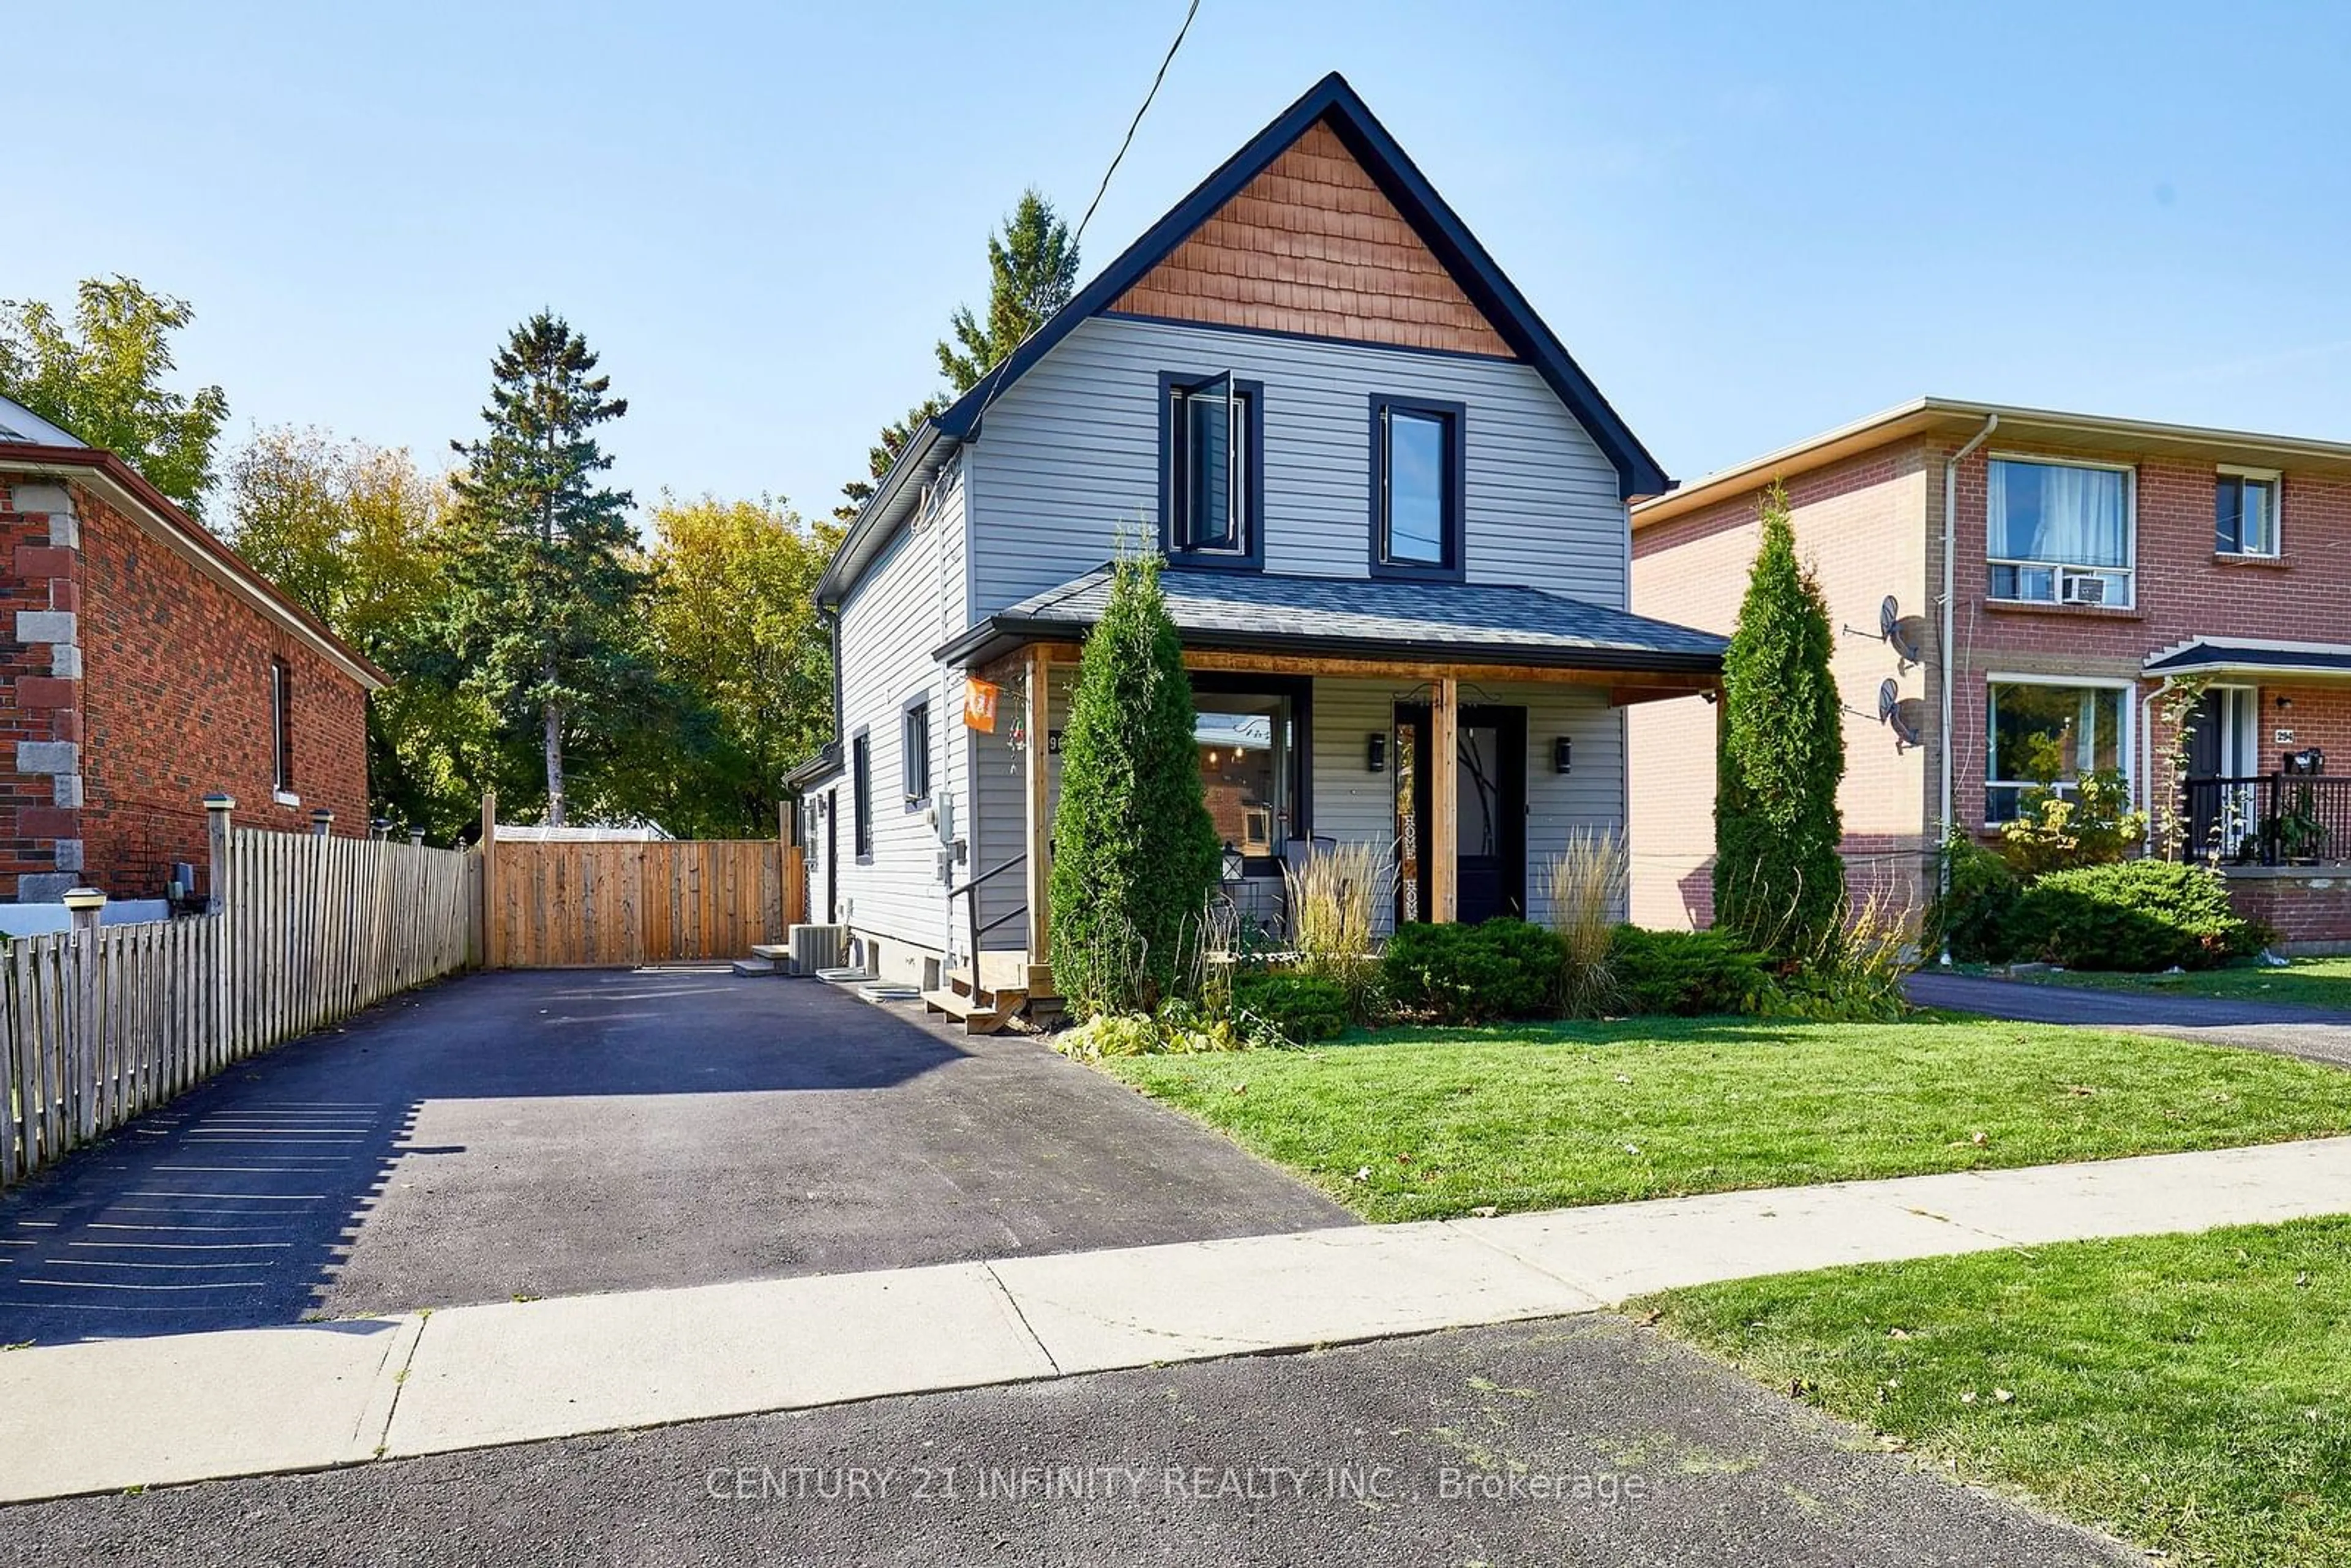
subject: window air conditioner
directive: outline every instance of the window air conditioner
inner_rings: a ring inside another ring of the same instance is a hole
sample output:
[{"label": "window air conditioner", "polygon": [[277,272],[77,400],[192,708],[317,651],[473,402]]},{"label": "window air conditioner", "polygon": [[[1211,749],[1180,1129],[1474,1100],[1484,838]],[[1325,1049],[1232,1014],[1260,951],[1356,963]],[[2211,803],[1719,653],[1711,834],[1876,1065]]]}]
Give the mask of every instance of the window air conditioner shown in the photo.
[{"label": "window air conditioner", "polygon": [[2064,580],[2063,597],[2064,603],[2082,605],[2103,605],[2106,601],[2107,581],[2104,578],[2093,576],[2068,576]]}]

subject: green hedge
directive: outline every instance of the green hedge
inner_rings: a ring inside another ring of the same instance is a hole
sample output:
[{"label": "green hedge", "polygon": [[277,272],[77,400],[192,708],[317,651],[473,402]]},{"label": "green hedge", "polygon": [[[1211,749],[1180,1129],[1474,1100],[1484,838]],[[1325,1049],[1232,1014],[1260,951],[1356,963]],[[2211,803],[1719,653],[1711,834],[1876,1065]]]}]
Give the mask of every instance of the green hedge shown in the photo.
[{"label": "green hedge", "polygon": [[1556,1016],[1556,987],[1563,960],[1559,939],[1547,929],[1511,918],[1497,918],[1476,925],[1405,925],[1391,936],[1383,962],[1383,979],[1388,998],[1399,1009],[1445,1024],[1471,1024],[1503,1019],[1527,1019]]},{"label": "green hedge", "polygon": [[1234,980],[1232,999],[1236,1020],[1244,1035],[1253,1036],[1269,1029],[1293,1045],[1333,1038],[1343,1032],[1350,1021],[1349,999],[1343,987],[1329,979],[1292,971],[1276,970],[1241,975]]},{"label": "green hedge", "polygon": [[2219,873],[2195,864],[2141,859],[2055,872],[2039,878],[2023,892],[2010,920],[2015,952],[2074,968],[2142,972],[2215,967],[2259,949],[2262,933],[2235,914],[2228,899],[2226,880]]},{"label": "green hedge", "polygon": [[1700,1016],[1764,1011],[1775,990],[1766,960],[1724,930],[1649,930],[1627,925],[1617,927],[1611,945],[1611,964],[1630,1013],[1645,1015]]}]

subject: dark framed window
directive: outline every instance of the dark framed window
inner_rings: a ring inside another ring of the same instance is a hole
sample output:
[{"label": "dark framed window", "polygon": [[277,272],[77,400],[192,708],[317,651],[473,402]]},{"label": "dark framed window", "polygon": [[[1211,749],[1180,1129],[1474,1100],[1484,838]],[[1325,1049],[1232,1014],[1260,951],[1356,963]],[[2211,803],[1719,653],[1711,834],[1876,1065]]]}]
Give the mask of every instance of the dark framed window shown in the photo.
[{"label": "dark framed window", "polygon": [[873,843],[871,778],[871,755],[870,734],[861,731],[852,740],[852,853],[860,857],[871,856]]},{"label": "dark framed window", "polygon": [[1460,403],[1377,394],[1370,402],[1372,566],[1374,574],[1457,580],[1462,576],[1464,495],[1466,480],[1463,431],[1465,410]]},{"label": "dark framed window", "polygon": [[1168,555],[1190,564],[1255,568],[1262,562],[1262,384],[1224,372],[1201,377],[1164,372],[1160,375],[1163,547]]},{"label": "dark framed window", "polygon": [[283,658],[273,658],[270,664],[271,728],[274,765],[274,790],[279,794],[290,793],[296,789],[293,764],[293,698],[290,666]]},{"label": "dark framed window", "polygon": [[2219,473],[2216,482],[2216,550],[2222,553],[2271,557],[2281,554],[2279,500],[2280,481],[2277,475],[2239,471]]},{"label": "dark framed window", "polygon": [[1227,862],[1238,861],[1249,877],[1280,874],[1290,845],[1311,839],[1311,678],[1206,674],[1193,675],[1196,744],[1204,791]]},{"label": "dark framed window", "polygon": [[904,799],[910,803],[925,800],[931,794],[930,760],[929,704],[926,697],[909,704],[902,713],[902,770]]}]

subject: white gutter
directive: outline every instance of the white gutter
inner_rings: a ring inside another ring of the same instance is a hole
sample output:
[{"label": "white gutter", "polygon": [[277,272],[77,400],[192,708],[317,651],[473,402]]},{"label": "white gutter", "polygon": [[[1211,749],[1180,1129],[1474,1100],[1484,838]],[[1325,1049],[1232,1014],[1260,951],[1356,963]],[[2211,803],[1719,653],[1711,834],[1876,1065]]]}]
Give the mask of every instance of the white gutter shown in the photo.
[{"label": "white gutter", "polygon": [[[1945,462],[1942,528],[1939,662],[1939,808],[1938,847],[1949,838],[1953,827],[1955,777],[1953,733],[1955,675],[1955,618],[1956,479],[1959,465],[1991,436],[2001,422],[1998,413],[1989,413],[1981,429]],[[1940,892],[1949,892],[1949,856],[1938,853]],[[1941,956],[1944,967],[1951,963],[1948,943]]]}]

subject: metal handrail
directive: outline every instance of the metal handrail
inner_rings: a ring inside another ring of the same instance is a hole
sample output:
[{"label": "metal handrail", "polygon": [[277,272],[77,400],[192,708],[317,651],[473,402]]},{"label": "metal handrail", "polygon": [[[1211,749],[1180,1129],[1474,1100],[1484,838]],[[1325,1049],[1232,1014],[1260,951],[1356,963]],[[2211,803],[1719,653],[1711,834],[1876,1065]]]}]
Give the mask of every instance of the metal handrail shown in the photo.
[{"label": "metal handrail", "polygon": [[985,988],[979,940],[984,931],[991,930],[1027,910],[1025,903],[1018,909],[982,926],[980,923],[977,890],[984,883],[1005,872],[1026,863],[1026,852],[1010,858],[979,873],[959,886],[950,888],[947,896],[951,904],[956,896],[966,896],[968,925],[968,961],[971,967],[972,994],[975,1001],[984,1000],[992,1009],[994,998],[993,992]]}]

